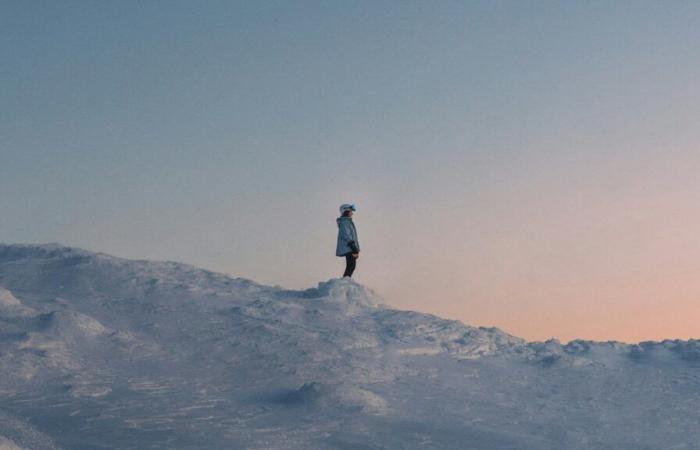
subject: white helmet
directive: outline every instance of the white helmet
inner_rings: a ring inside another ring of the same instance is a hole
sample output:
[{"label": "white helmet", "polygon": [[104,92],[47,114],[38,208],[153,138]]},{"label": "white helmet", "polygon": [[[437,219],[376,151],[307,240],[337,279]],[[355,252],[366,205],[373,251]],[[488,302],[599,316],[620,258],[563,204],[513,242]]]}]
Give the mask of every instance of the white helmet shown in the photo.
[{"label": "white helmet", "polygon": [[340,213],[342,214],[347,210],[357,211],[356,210],[356,208],[354,204],[349,204],[345,203],[347,204],[342,204],[339,209],[340,209]]}]

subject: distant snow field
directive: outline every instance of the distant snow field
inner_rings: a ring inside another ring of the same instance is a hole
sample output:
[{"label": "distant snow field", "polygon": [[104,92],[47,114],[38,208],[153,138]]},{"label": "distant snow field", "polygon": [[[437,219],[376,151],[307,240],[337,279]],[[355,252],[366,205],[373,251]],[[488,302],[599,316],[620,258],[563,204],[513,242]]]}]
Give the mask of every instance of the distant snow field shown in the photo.
[{"label": "distant snow field", "polygon": [[53,244],[41,245],[0,245],[0,450],[33,449],[433,449],[522,450],[596,449],[625,450],[700,449],[700,344],[697,340],[636,343],[573,341],[564,346],[557,341],[527,342],[495,328],[474,327],[428,314],[391,309],[374,291],[350,279],[331,279],[305,290],[286,290],[177,263],[128,260]]}]

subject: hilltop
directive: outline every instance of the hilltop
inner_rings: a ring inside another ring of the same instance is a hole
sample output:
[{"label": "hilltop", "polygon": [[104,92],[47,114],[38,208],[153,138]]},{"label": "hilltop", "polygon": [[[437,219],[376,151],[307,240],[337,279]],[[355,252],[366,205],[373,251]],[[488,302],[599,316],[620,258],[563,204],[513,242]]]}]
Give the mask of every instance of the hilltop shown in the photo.
[{"label": "hilltop", "polygon": [[700,438],[696,425],[700,419],[700,346],[697,340],[629,343],[576,340],[563,345],[557,341],[528,342],[496,328],[477,327],[423,313],[394,309],[370,288],[350,279],[329,279],[303,291],[273,287],[175,262],[130,260],[55,244],[33,245],[0,245],[0,448],[264,448],[268,449],[299,448],[590,449],[694,448]]}]

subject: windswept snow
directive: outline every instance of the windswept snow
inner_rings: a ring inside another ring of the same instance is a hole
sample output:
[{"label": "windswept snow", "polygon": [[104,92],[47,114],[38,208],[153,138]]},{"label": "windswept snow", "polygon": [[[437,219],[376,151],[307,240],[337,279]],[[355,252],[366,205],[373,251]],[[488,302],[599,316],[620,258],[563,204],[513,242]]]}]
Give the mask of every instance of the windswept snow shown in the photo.
[{"label": "windswept snow", "polygon": [[527,342],[495,328],[475,327],[420,312],[393,310],[375,291],[350,279],[331,279],[305,290],[287,290],[171,262],[132,261],[54,244],[40,245],[0,245],[0,449],[180,448],[185,449],[539,449],[700,449],[700,344],[697,340],[638,343],[575,341],[563,345],[557,341]]}]

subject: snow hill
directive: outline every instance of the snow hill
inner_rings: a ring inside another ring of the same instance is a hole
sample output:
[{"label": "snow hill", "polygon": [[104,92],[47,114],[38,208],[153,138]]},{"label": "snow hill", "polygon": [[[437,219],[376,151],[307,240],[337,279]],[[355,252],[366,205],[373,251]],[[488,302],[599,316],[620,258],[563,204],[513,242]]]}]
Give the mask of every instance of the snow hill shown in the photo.
[{"label": "snow hill", "polygon": [[428,314],[391,309],[373,290],[349,279],[331,279],[305,290],[287,290],[171,262],[133,261],[54,244],[44,245],[0,245],[0,449],[478,449],[482,450],[607,449],[700,449],[700,344],[697,340],[636,343],[573,341],[565,346],[556,341],[527,342],[495,328],[474,327]]}]

